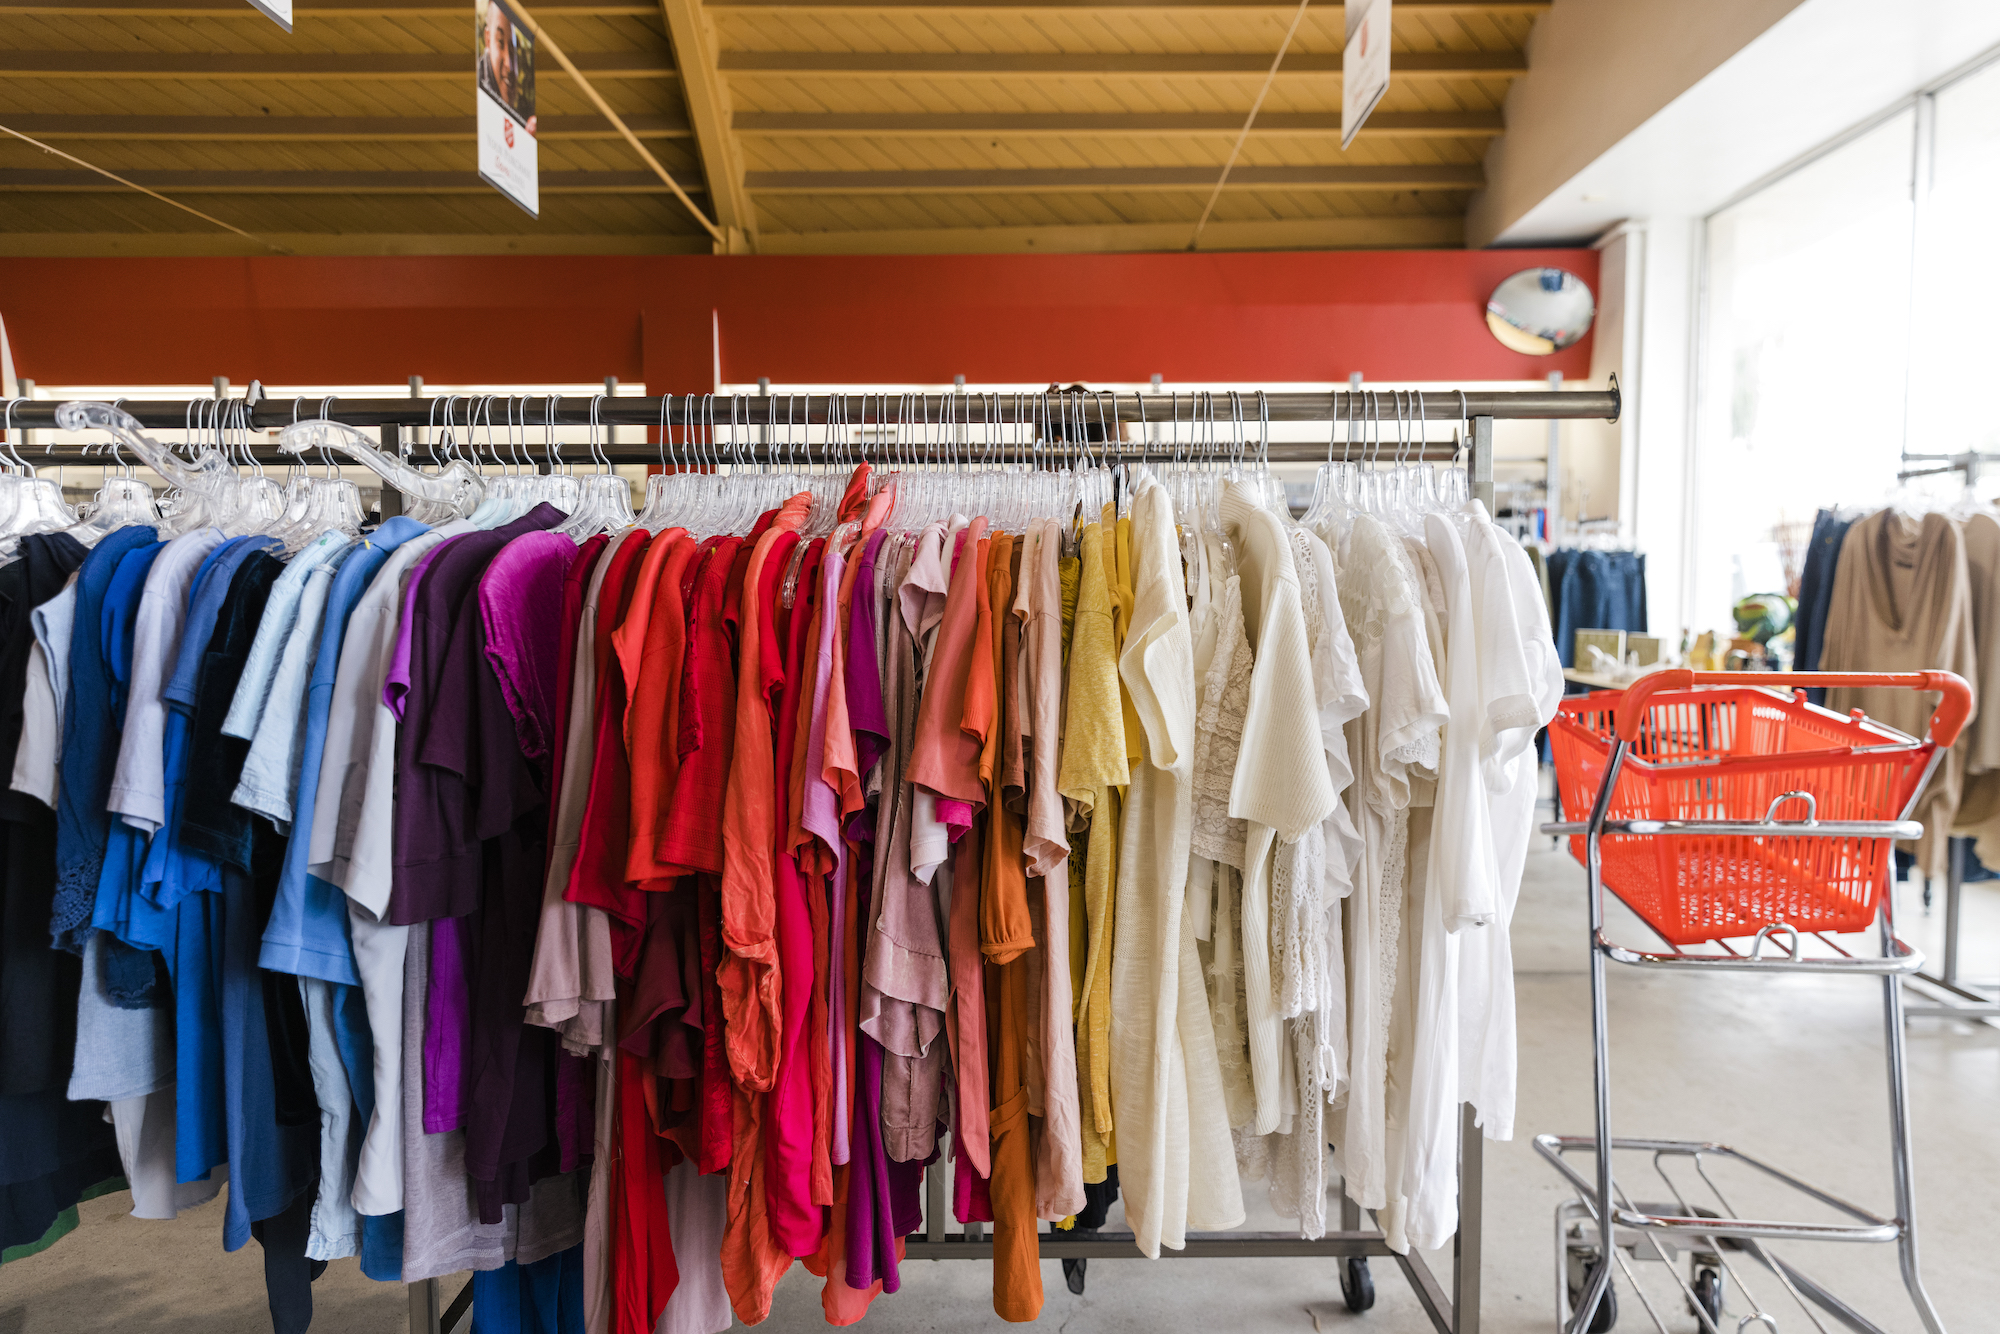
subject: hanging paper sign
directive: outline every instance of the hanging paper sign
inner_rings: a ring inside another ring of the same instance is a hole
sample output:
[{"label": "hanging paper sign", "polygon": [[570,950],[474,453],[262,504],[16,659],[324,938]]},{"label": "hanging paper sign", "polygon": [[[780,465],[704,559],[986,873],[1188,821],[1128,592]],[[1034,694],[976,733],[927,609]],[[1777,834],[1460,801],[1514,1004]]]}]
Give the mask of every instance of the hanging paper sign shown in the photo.
[{"label": "hanging paper sign", "polygon": [[288,33],[293,32],[293,0],[250,0],[251,6],[276,22]]},{"label": "hanging paper sign", "polygon": [[1391,0],[1351,0],[1346,6],[1346,43],[1343,55],[1342,150],[1346,150],[1387,90],[1390,78]]},{"label": "hanging paper sign", "polygon": [[533,30],[505,0],[479,0],[477,7],[477,144],[479,176],[534,217],[539,213]]}]

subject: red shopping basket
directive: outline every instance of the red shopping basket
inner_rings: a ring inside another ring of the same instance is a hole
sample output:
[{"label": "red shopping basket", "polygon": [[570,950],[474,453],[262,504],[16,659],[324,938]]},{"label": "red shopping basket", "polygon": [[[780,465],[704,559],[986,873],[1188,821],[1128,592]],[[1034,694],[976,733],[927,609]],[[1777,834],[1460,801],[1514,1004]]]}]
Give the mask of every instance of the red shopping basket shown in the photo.
[{"label": "red shopping basket", "polygon": [[[1561,807],[1568,820],[1587,819],[1598,794],[1616,736],[1632,742],[1609,805],[1608,820],[1733,821],[1805,818],[1803,801],[1771,809],[1784,793],[1811,793],[1819,820],[1894,821],[1902,818],[1938,747],[1951,745],[1970,710],[1970,687],[1952,673],[1758,673],[1752,686],[1744,673],[1700,673],[1672,670],[1651,674],[1622,692],[1603,691],[1565,699],[1549,730]],[[1745,834],[1606,834],[1601,838],[1602,881],[1667,942],[1676,946],[1752,934],[1778,921],[1804,931],[1858,931],[1872,923],[1889,867],[1888,838]],[[1944,692],[1926,740],[1920,742],[1869,720],[1858,709],[1846,717],[1806,703],[1803,688],[1786,694],[1769,686],[1809,684],[1835,686],[1895,686]],[[1574,836],[1571,852],[1582,861],[1586,840]]]}]

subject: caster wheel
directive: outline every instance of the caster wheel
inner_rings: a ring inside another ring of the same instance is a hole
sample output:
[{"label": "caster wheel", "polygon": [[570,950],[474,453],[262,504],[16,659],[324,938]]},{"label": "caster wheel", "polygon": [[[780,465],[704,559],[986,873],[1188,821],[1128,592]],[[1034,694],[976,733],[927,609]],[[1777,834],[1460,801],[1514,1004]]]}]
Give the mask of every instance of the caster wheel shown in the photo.
[{"label": "caster wheel", "polygon": [[1375,1304],[1375,1290],[1367,1259],[1363,1257],[1352,1257],[1343,1261],[1340,1272],[1341,1289],[1345,1304],[1350,1311],[1357,1314],[1369,1310]]},{"label": "caster wheel", "polygon": [[[1604,1294],[1588,1328],[1588,1334],[1606,1334],[1615,1326],[1617,1318],[1617,1303],[1615,1285],[1607,1284]],[[1581,1285],[1570,1288],[1569,1299],[1572,1309],[1580,1302],[1594,1275],[1597,1266],[1593,1264],[1583,1271]]]},{"label": "caster wheel", "polygon": [[1081,1296],[1085,1293],[1088,1262],[1086,1258],[1072,1258],[1061,1261],[1066,1285],[1071,1294]]},{"label": "caster wheel", "polygon": [[1723,1302],[1723,1284],[1716,1270],[1704,1266],[1697,1275],[1693,1287],[1696,1300],[1714,1328],[1720,1330]]}]

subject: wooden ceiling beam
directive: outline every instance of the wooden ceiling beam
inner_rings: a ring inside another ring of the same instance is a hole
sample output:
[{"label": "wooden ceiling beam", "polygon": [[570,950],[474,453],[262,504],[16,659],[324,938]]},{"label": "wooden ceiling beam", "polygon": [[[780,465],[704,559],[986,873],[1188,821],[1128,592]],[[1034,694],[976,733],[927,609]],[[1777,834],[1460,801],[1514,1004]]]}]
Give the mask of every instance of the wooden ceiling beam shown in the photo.
[{"label": "wooden ceiling beam", "polygon": [[[61,0],[0,0],[0,15],[15,16],[161,17],[242,18],[269,21],[251,5],[225,0]],[[443,0],[301,0],[293,6],[295,20],[319,17],[463,17],[468,7]],[[654,6],[641,0],[543,0],[535,5],[536,15],[561,18],[584,17],[647,16],[656,12]]]},{"label": "wooden ceiling beam", "polygon": [[[344,53],[191,53],[136,51],[101,52],[0,50],[0,79],[47,78],[217,80],[398,80],[449,79],[471,81],[472,53],[456,54],[368,52]],[[673,64],[663,55],[645,52],[581,52],[571,56],[581,71],[594,79],[658,78],[674,76]],[[568,77],[559,67],[547,63],[537,73],[543,79]]]},{"label": "wooden ceiling beam", "polygon": [[733,118],[727,81],[721,73],[719,44],[700,0],[659,0],[660,12],[669,32],[683,95],[709,189],[716,224],[727,238],[726,251],[754,251],[758,227],[756,211],[744,187],[745,164],[732,127]]},{"label": "wooden ceiling beam", "polygon": [[[1005,254],[1179,251],[1185,249],[1193,229],[1192,221],[1175,223],[817,232],[766,232],[763,238],[766,254]],[[1455,248],[1463,245],[1463,218],[1437,215],[1207,223],[1201,238],[1202,251],[1431,248]]]},{"label": "wooden ceiling beam", "polygon": [[[490,194],[493,188],[472,171],[384,171],[136,170],[120,170],[120,176],[152,189],[171,194],[383,194]],[[538,184],[542,194],[670,194],[669,187],[650,171],[541,171]],[[124,187],[95,173],[63,169],[0,169],[0,190],[24,193],[123,193]],[[698,178],[676,179],[691,193],[705,190]]]},{"label": "wooden ceiling beam", "polygon": [[[591,255],[708,254],[712,243],[706,233],[696,230],[684,234],[470,233],[427,234],[262,232],[262,238],[294,255],[365,256],[408,255]],[[0,257],[160,257],[268,255],[264,244],[223,232],[194,232],[98,232],[94,233],[0,232]]]},{"label": "wooden ceiling beam", "polygon": [[[827,195],[831,194],[1100,193],[1204,190],[1214,186],[1218,168],[1145,168],[1026,170],[782,171],[749,172],[746,185],[755,194]],[[1474,190],[1483,186],[1483,169],[1477,166],[1362,166],[1260,167],[1239,165],[1232,170],[1226,188],[1233,190],[1262,189],[1358,191]]]},{"label": "wooden ceiling beam", "polygon": [[[1102,113],[885,114],[737,112],[733,125],[739,134],[794,137],[1012,137],[1172,136],[1235,135],[1242,129],[1243,117],[1240,113]],[[1491,137],[1503,132],[1502,118],[1498,112],[1402,113],[1376,111],[1361,130],[1362,137]],[[1253,136],[1338,137],[1342,130],[1340,113],[1263,112],[1252,125]]]},{"label": "wooden ceiling beam", "polygon": [[[58,140],[247,142],[368,142],[473,140],[476,135],[476,117],[298,117],[30,114],[5,116],[8,126],[36,138]],[[539,116],[538,137],[545,140],[619,140],[618,132],[597,114]],[[643,138],[687,138],[692,132],[683,116],[628,113],[626,123]]]},{"label": "wooden ceiling beam", "polygon": [[[708,0],[710,7],[719,10],[770,11],[947,11],[956,10],[1037,12],[1046,10],[1181,11],[1289,10],[1297,7],[1286,0]],[[1539,13],[1547,11],[1554,0],[1396,0],[1395,9],[1433,14],[1466,13]],[[1345,8],[1335,0],[1323,6],[1327,11]]]},{"label": "wooden ceiling beam", "polygon": [[[773,52],[735,50],[722,52],[719,65],[728,74],[874,78],[883,76],[1014,77],[1198,77],[1263,75],[1271,67],[1269,54],[1052,53],[955,52],[951,53]],[[1398,53],[1392,56],[1392,71],[1406,78],[1504,78],[1525,75],[1527,67],[1524,52],[1445,52],[1441,53]],[[1339,76],[1342,62],[1339,54],[1291,54],[1279,66],[1279,76]]]}]

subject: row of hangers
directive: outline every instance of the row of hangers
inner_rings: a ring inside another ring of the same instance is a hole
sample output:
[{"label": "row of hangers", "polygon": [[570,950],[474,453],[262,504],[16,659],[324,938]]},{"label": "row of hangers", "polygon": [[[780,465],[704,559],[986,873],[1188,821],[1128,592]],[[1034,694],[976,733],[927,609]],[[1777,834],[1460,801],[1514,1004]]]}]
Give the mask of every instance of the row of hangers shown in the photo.
[{"label": "row of hangers", "polygon": [[[728,398],[728,418],[718,417],[716,395],[689,396],[675,441],[670,394],[661,398],[660,465],[638,515],[600,442],[600,394],[592,399],[588,447],[595,470],[581,476],[563,459],[555,431],[561,395],[450,395],[432,401],[426,441],[430,470],[381,449],[358,429],[329,419],[336,397],[322,399],[318,418],[300,420],[300,399],[278,445],[288,455],[319,451],[326,476],[296,466],[281,489],[249,450],[246,404],[197,400],[189,405],[187,441],[176,449],[153,440],[116,404],[69,402],[57,410],[63,430],[104,430],[117,465],[81,521],[15,449],[0,457],[0,540],[63,527],[88,542],[128,522],[159,523],[177,532],[212,523],[233,534],[268,533],[294,551],[330,528],[357,534],[364,519],[358,488],[336,475],[334,452],[367,466],[403,494],[405,513],[432,524],[464,516],[483,527],[503,524],[545,501],[571,516],[559,530],[575,538],[636,523],[656,532],[674,522],[700,534],[747,532],[757,515],[803,491],[812,498],[805,533],[829,534],[853,464],[881,452],[875,485],[895,488],[887,526],[906,533],[953,514],[985,514],[996,529],[1019,531],[1033,518],[1072,519],[1129,503],[1132,469],[1164,441],[1169,457],[1151,463],[1185,528],[1218,528],[1222,482],[1250,482],[1260,502],[1286,513],[1282,487],[1269,472],[1269,403],[1257,392],[1257,441],[1250,441],[1244,394],[1190,393],[1184,418],[1178,391],[1139,460],[1128,460],[1115,392],[1071,390],[1011,396],[954,392],[933,418],[928,395],[831,395],[817,461],[801,395],[772,406],[761,462],[753,462],[740,398]],[[1362,412],[1349,405],[1345,457],[1333,458],[1342,419],[1337,413],[1304,522],[1319,527],[1358,510],[1412,528],[1424,512],[1463,504],[1466,476],[1417,464],[1426,433],[1421,394],[1368,392]],[[868,421],[871,396],[879,400],[873,419],[893,425],[885,448],[875,451],[864,433],[852,448],[850,425]],[[170,484],[160,503],[123,456],[127,447]],[[1385,396],[1396,421],[1392,468],[1381,470]],[[539,467],[529,437],[538,415],[543,435]],[[1142,437],[1148,428],[1145,397],[1136,395]]]}]

